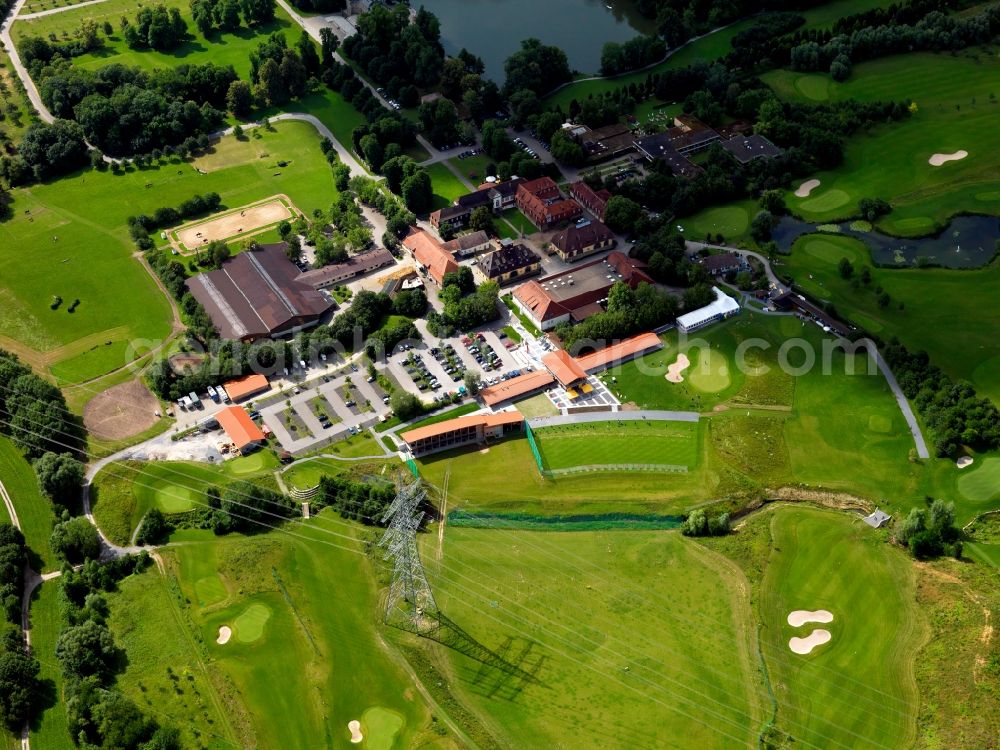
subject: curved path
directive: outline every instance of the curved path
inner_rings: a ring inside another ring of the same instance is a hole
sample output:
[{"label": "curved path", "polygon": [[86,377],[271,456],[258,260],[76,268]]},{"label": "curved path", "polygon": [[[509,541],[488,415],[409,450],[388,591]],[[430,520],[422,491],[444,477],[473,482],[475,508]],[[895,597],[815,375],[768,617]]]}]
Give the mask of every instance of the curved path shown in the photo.
[{"label": "curved path", "polygon": [[83,2],[26,14],[18,16],[18,20],[29,20],[69,11],[79,8],[106,2],[106,0],[86,0]]},{"label": "curved path", "polygon": [[11,37],[10,29],[27,0],[17,0],[0,27],[0,38],[9,56],[13,67],[25,88],[29,99],[42,121],[49,123],[53,122],[55,118],[44,104],[38,90],[21,60]]}]

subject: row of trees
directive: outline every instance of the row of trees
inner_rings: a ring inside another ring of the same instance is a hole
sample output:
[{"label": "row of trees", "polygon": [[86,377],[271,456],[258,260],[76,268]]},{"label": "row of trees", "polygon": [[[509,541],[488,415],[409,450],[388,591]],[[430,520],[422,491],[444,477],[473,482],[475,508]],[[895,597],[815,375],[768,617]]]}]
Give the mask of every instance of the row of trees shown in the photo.
[{"label": "row of trees", "polygon": [[274,19],[274,0],[191,0],[190,5],[193,19],[198,29],[206,38],[217,31],[232,32],[240,27],[242,18],[244,23],[249,26],[267,23]]},{"label": "row of trees", "polygon": [[653,37],[639,36],[622,44],[611,42],[605,43],[602,49],[600,73],[605,76],[611,76],[638,69],[652,64],[662,59],[666,52],[666,45],[663,39],[659,37]]},{"label": "row of trees", "polygon": [[718,515],[709,517],[703,509],[695,509],[690,512],[679,528],[684,536],[724,536],[730,532],[730,518],[728,513],[724,512]]},{"label": "row of trees", "polygon": [[626,283],[618,281],[609,290],[606,311],[590,316],[580,324],[563,323],[556,328],[556,333],[562,341],[565,348],[570,349],[579,344],[617,340],[639,332],[651,330],[675,319],[680,309],[680,302],[676,296],[661,291],[648,283],[640,282],[634,291]]},{"label": "row of trees", "polygon": [[444,60],[443,48],[440,42],[440,23],[433,14],[421,7],[410,22],[410,7],[406,4],[398,4],[390,10],[380,4],[374,4],[370,11],[358,17],[357,32],[344,41],[344,52],[362,68],[369,77],[392,91],[399,92],[406,84],[420,88],[431,88],[439,81]]},{"label": "row of trees", "polygon": [[377,525],[382,515],[395,498],[395,489],[392,483],[357,482],[343,476],[324,475],[320,480],[320,490],[312,502],[318,508],[331,507],[343,517],[367,525]]},{"label": "row of trees", "polygon": [[124,40],[129,47],[135,49],[149,48],[160,51],[171,50],[178,46],[187,35],[187,25],[176,6],[168,10],[163,4],[155,6],[147,6],[140,9],[132,23],[126,18],[122,19],[121,26]]},{"label": "row of trees", "polygon": [[929,509],[913,508],[906,517],[897,523],[894,534],[897,541],[907,547],[913,556],[918,559],[927,559],[946,554],[960,559],[962,552],[961,532],[955,525],[955,504],[938,499],[931,502]]}]

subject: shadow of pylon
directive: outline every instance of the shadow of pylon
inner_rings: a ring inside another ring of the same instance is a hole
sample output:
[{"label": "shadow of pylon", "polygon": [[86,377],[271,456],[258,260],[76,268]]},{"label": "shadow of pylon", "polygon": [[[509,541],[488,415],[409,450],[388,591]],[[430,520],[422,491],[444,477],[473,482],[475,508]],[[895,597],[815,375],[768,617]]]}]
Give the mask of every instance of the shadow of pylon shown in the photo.
[{"label": "shadow of pylon", "polygon": [[440,611],[425,612],[425,620],[434,622],[432,626],[419,629],[416,634],[445,646],[483,664],[484,666],[493,668],[527,683],[535,685],[543,685],[535,673],[527,671],[506,659],[503,655],[486,647]]}]

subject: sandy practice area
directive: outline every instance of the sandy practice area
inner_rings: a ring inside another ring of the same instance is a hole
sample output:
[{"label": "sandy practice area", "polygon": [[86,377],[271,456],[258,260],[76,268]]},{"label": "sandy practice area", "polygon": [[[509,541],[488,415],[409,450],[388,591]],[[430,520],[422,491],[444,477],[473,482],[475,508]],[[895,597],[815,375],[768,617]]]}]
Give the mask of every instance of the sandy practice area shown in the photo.
[{"label": "sandy practice area", "polygon": [[804,638],[792,637],[789,641],[789,647],[795,654],[808,654],[816,647],[831,641],[831,635],[829,631],[822,629],[816,629],[808,636]]},{"label": "sandy practice area", "polygon": [[241,235],[250,233],[256,230],[294,216],[293,212],[278,199],[274,199],[242,209],[236,209],[208,220],[188,225],[178,229],[176,235],[179,242],[190,249],[215,240],[224,240]]},{"label": "sandy practice area", "polygon": [[159,401],[140,380],[134,380],[111,387],[99,394],[88,402],[84,409],[84,425],[91,434],[100,439],[107,440],[120,440],[134,436],[152,427],[158,419],[156,413],[160,406]]},{"label": "sandy practice area", "polygon": [[795,190],[794,195],[801,198],[808,197],[814,189],[820,186],[820,180],[816,179],[811,179],[804,182]]},{"label": "sandy practice area", "polygon": [[674,383],[681,383],[683,380],[682,372],[689,367],[690,362],[687,356],[683,353],[678,355],[677,359],[673,363],[668,366],[667,372],[664,377],[668,381]]},{"label": "sandy practice area", "polygon": [[360,730],[361,726],[359,720],[353,720],[348,723],[348,728],[351,733],[351,742],[354,744],[358,744],[362,742],[364,738]]},{"label": "sandy practice area", "polygon": [[971,456],[963,456],[956,460],[956,464],[957,468],[962,469],[967,467],[973,464],[974,460]]},{"label": "sandy practice area", "polygon": [[793,627],[799,627],[810,622],[825,623],[833,622],[833,614],[826,610],[817,610],[813,611],[805,610],[796,610],[789,613],[787,620],[788,624]]},{"label": "sandy practice area", "polygon": [[950,154],[936,153],[929,158],[929,164],[936,167],[941,166],[947,162],[960,160],[965,158],[968,156],[968,152],[964,150],[960,150]]},{"label": "sandy practice area", "polygon": [[220,645],[225,645],[230,639],[232,635],[232,631],[230,627],[226,626],[220,626],[218,636],[215,642]]}]

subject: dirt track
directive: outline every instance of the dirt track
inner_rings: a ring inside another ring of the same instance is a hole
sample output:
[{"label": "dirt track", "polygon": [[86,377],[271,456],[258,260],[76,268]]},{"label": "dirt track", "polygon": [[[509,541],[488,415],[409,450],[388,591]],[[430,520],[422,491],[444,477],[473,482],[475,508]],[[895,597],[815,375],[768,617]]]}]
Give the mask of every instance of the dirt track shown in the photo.
[{"label": "dirt track", "polygon": [[176,235],[183,248],[192,249],[216,240],[224,240],[252,233],[259,229],[293,217],[294,212],[277,197],[268,201],[245,208],[239,208],[211,219],[187,225],[177,230]]},{"label": "dirt track", "polygon": [[89,401],[84,410],[84,424],[88,431],[96,437],[103,440],[120,440],[142,433],[158,421],[155,413],[160,407],[159,401],[140,380],[133,380],[105,390]]}]

